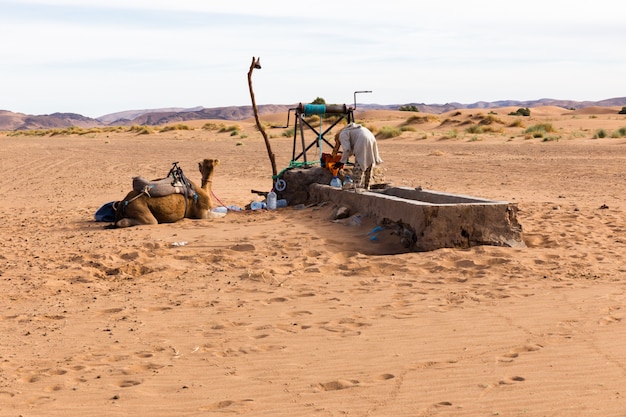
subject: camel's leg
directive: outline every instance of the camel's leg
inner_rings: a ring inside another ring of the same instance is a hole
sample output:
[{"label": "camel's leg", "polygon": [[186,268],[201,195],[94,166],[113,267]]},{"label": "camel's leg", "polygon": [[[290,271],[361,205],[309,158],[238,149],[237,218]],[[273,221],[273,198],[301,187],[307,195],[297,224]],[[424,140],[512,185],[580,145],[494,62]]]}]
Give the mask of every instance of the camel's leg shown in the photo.
[{"label": "camel's leg", "polygon": [[159,224],[156,218],[150,214],[151,219],[146,216],[142,216],[142,218],[123,218],[117,221],[115,224],[116,227],[121,228],[142,225],[148,225]]},{"label": "camel's leg", "polygon": [[120,228],[141,225],[149,225],[158,224],[158,220],[153,214],[147,205],[144,198],[140,198],[131,202],[128,206],[124,208],[122,213],[123,217],[115,222],[116,227]]}]

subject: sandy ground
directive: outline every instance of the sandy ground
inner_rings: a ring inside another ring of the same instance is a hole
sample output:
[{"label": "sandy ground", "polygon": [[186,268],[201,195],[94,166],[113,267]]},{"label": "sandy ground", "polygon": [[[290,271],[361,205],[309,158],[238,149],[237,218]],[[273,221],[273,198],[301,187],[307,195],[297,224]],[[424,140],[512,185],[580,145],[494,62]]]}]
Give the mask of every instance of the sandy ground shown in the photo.
[{"label": "sandy ground", "polygon": [[[132,176],[162,177],[177,160],[191,179],[198,180],[197,163],[204,158],[219,158],[212,191],[224,204],[242,206],[256,198],[249,190],[270,190],[271,170],[263,140],[250,121],[240,122],[240,136],[199,129],[146,135],[123,133],[33,137],[0,135],[0,221],[0,416],[206,416],[210,415],[299,416],[623,416],[626,409],[626,269],[623,258],[626,248],[626,138],[592,139],[597,129],[612,131],[626,126],[625,117],[600,109],[578,112],[549,108],[536,110],[523,124],[550,123],[557,129],[550,140],[523,137],[522,127],[508,127],[507,109],[497,112],[504,123],[499,133],[467,134],[459,122],[485,112],[465,110],[416,127],[395,138],[378,141],[389,183],[516,202],[527,248],[481,247],[402,254],[390,239],[368,240],[372,225],[350,226],[331,222],[329,206],[227,214],[224,218],[112,230],[92,217],[101,204],[120,199],[130,190]],[[406,112],[371,112],[359,116],[367,126],[402,125]],[[290,160],[292,140],[272,131],[271,143],[281,169]]]}]

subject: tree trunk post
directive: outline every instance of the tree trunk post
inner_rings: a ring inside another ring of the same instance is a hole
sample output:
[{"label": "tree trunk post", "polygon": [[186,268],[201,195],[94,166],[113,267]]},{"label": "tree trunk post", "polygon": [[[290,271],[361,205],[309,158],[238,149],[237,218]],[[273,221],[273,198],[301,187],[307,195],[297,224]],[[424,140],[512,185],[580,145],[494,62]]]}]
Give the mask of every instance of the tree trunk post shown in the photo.
[{"label": "tree trunk post", "polygon": [[254,69],[260,69],[260,58],[255,60],[255,57],[252,57],[252,62],[248,74],[248,81],[252,105],[256,123],[258,129],[261,133],[264,139],[268,154],[271,164],[273,177],[272,178],[272,190],[274,186],[274,180],[277,175],[277,171],[275,159],[275,156],[273,152],[267,135],[260,121],[259,116],[252,85],[252,74]]}]

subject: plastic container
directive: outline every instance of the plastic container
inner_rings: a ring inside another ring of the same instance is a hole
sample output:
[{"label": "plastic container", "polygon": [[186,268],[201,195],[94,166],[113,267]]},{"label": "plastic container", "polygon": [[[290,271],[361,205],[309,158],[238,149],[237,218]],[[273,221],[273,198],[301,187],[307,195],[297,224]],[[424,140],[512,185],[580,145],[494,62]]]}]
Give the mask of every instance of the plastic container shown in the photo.
[{"label": "plastic container", "polygon": [[330,185],[331,187],[340,189],[342,188],[342,184],[340,179],[336,176],[331,180]]},{"label": "plastic container", "polygon": [[228,211],[227,207],[221,206],[211,209],[213,210],[210,210],[215,213],[226,213]]},{"label": "plastic container", "polygon": [[265,209],[266,207],[266,202],[254,201],[251,203],[251,209],[254,210],[258,210]]},{"label": "plastic container", "polygon": [[268,211],[269,210],[276,210],[277,206],[277,197],[276,193],[272,190],[267,195],[266,202]]},{"label": "plastic container", "polygon": [[280,199],[278,200],[277,201],[277,208],[283,208],[287,207],[288,204],[286,199]]},{"label": "plastic container", "polygon": [[342,187],[345,190],[351,190],[355,188],[354,183],[354,182],[348,174],[344,179]]}]

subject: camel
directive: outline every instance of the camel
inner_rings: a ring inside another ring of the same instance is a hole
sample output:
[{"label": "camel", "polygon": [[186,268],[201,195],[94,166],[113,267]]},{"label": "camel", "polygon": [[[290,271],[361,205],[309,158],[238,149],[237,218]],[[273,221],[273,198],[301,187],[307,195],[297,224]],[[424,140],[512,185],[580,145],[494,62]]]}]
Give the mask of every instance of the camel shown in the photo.
[{"label": "camel", "polygon": [[162,223],[174,223],[184,218],[197,219],[205,219],[209,217],[209,211],[213,206],[211,196],[211,185],[215,167],[220,163],[217,159],[205,159],[197,165],[202,176],[202,180],[200,189],[194,182],[188,180],[195,194],[189,197],[183,194],[173,194],[156,197],[150,197],[149,193],[134,190],[128,193],[122,201],[116,202],[114,206],[116,218],[113,227],[121,228],[139,225],[148,225]]}]

